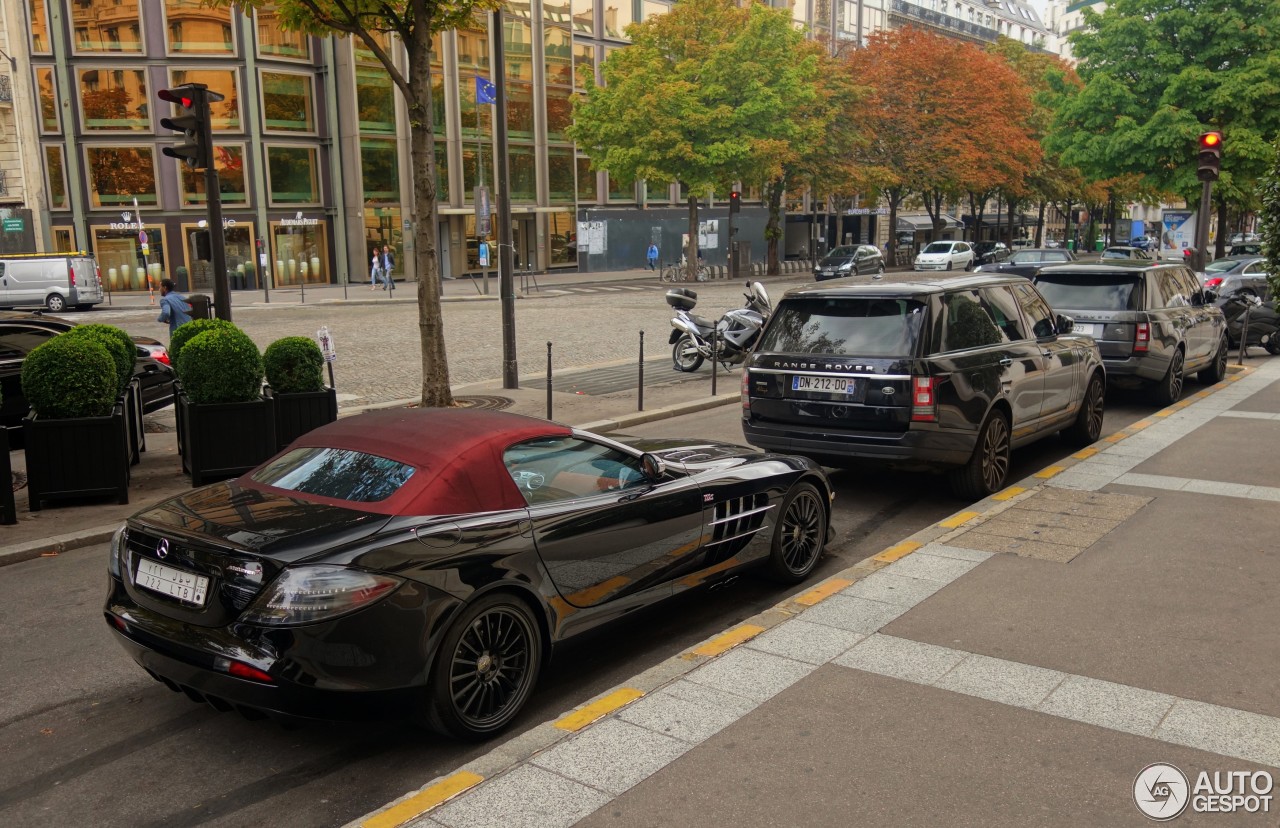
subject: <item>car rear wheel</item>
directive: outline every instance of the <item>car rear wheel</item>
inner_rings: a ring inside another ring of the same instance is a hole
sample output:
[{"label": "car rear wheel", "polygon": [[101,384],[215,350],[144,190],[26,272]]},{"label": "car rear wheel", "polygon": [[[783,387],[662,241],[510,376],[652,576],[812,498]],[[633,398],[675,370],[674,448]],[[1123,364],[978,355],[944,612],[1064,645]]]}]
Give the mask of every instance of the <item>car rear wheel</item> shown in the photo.
[{"label": "car rear wheel", "polygon": [[1179,400],[1182,396],[1183,384],[1184,357],[1181,348],[1175,350],[1168,370],[1165,376],[1153,390],[1153,397],[1156,403],[1163,406],[1171,405]]},{"label": "car rear wheel", "polygon": [[876,272],[873,275],[873,279],[883,279],[885,272],[885,266],[882,264],[878,265]]},{"label": "car rear wheel", "polygon": [[445,636],[430,677],[425,722],[433,730],[458,739],[479,740],[493,735],[508,725],[522,709],[536,683],[542,658],[543,644],[539,627],[527,605],[510,594],[491,594],[466,607]]},{"label": "car rear wheel", "polygon": [[61,294],[53,293],[47,296],[45,304],[48,310],[53,313],[60,313],[64,311],[66,307],[66,303],[65,299]]},{"label": "car rear wheel", "polygon": [[1100,436],[1104,419],[1105,389],[1103,378],[1097,371],[1090,379],[1080,410],[1073,425],[1062,432],[1069,443],[1077,447],[1087,446],[1097,441]]},{"label": "car rear wheel", "polygon": [[703,364],[704,359],[692,337],[687,333],[683,333],[673,346],[673,365],[675,370],[683,372],[694,372]]},{"label": "car rear wheel", "polygon": [[821,496],[815,487],[808,483],[798,483],[786,496],[779,512],[780,516],[775,527],[770,555],[766,568],[766,574],[775,581],[787,584],[798,583],[808,577],[816,566],[826,541],[827,519]]},{"label": "car rear wheel", "polygon": [[1229,346],[1225,334],[1220,340],[1218,349],[1210,366],[1200,371],[1197,375],[1197,379],[1203,384],[1212,385],[1222,381],[1226,375]]},{"label": "car rear wheel", "polygon": [[978,500],[1001,490],[1004,486],[1010,463],[1010,430],[1008,421],[1002,412],[994,411],[989,414],[980,431],[978,441],[972,456],[966,465],[950,472],[950,484],[956,495],[969,500]]}]

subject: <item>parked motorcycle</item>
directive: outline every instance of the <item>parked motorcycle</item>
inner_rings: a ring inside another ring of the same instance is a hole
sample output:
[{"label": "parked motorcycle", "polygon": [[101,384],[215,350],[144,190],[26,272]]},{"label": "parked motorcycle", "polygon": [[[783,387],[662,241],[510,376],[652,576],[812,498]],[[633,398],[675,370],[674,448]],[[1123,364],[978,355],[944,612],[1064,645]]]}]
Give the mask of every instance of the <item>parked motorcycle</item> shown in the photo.
[{"label": "parked motorcycle", "polygon": [[1240,292],[1219,299],[1217,303],[1222,310],[1226,321],[1228,339],[1231,347],[1238,347],[1241,339],[1246,307],[1249,311],[1248,347],[1262,346],[1272,355],[1280,355],[1280,317],[1277,313],[1275,301],[1262,302],[1257,296]]},{"label": "parked motorcycle", "polygon": [[666,301],[676,312],[671,322],[673,329],[669,341],[673,346],[673,364],[676,371],[695,372],[706,359],[713,358],[712,343],[714,330],[715,352],[713,357],[726,367],[742,363],[758,338],[761,330],[772,310],[766,290],[760,282],[748,282],[744,295],[746,302],[743,308],[729,311],[717,323],[691,313],[697,303],[697,293],[689,289],[677,288],[666,291]]}]

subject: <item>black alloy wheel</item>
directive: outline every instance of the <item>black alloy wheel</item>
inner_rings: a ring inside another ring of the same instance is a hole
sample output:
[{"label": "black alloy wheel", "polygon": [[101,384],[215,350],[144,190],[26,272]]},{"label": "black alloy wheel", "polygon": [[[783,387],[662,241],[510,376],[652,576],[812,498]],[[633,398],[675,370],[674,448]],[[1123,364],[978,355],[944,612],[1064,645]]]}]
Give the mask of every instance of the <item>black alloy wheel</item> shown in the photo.
[{"label": "black alloy wheel", "polygon": [[426,713],[426,723],[433,729],[459,739],[476,740],[487,738],[507,726],[521,710],[531,693],[540,668],[543,646],[538,625],[525,603],[509,594],[494,594],[481,599],[466,609],[445,636],[428,689],[430,700]]},{"label": "black alloy wheel", "polygon": [[1213,385],[1222,381],[1226,377],[1229,346],[1225,333],[1220,340],[1218,348],[1210,365],[1197,374],[1197,378],[1202,384]]},{"label": "black alloy wheel", "polygon": [[1003,488],[1009,470],[1011,445],[1009,424],[1003,412],[994,411],[989,414],[980,431],[978,441],[972,456],[966,465],[951,472],[950,481],[954,492],[960,497],[971,500],[977,500],[995,493]]},{"label": "black alloy wheel", "polygon": [[770,578],[781,583],[792,584],[801,582],[811,574],[819,559],[826,542],[827,516],[821,495],[811,483],[799,483],[789,492],[781,505],[773,536],[771,551],[765,571]]},{"label": "black alloy wheel", "polygon": [[694,372],[703,364],[704,358],[690,334],[684,332],[677,340],[673,347],[673,366],[675,370],[682,372]]},{"label": "black alloy wheel", "polygon": [[1105,393],[1104,381],[1100,373],[1095,372],[1090,379],[1076,419],[1072,425],[1063,432],[1069,443],[1076,447],[1085,447],[1097,441],[1101,434],[1104,419]]},{"label": "black alloy wheel", "polygon": [[1177,348],[1172,356],[1169,368],[1165,376],[1154,389],[1154,398],[1157,404],[1165,406],[1178,402],[1182,395],[1184,379],[1183,375],[1184,367],[1184,356],[1181,348]]}]

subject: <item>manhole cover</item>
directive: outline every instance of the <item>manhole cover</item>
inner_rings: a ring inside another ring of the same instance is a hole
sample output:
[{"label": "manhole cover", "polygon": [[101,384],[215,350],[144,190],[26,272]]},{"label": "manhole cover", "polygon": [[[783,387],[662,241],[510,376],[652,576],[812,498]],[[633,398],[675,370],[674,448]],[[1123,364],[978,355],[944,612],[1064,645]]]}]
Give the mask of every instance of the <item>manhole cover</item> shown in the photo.
[{"label": "manhole cover", "polygon": [[12,487],[12,491],[17,492],[26,486],[27,482],[27,477],[24,471],[11,471]]},{"label": "manhole cover", "polygon": [[459,396],[454,398],[455,404],[460,407],[491,410],[504,410],[510,407],[514,401],[509,398],[498,396]]}]

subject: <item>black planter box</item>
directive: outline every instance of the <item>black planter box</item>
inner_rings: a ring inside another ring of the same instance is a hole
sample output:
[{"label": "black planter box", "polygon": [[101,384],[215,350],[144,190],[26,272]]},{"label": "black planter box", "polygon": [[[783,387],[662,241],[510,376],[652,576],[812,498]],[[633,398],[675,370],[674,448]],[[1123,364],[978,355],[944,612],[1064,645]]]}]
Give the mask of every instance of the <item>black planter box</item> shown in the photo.
[{"label": "black planter box", "polygon": [[274,455],[277,451],[272,399],[266,398],[240,403],[194,404],[184,394],[177,397],[178,421],[182,423],[183,463],[195,486],[239,476]]},{"label": "black planter box", "polygon": [[8,525],[17,523],[16,507],[12,484],[12,467],[10,455],[9,428],[0,425],[0,525]]},{"label": "black planter box", "polygon": [[129,446],[130,463],[135,466],[141,462],[141,452],[145,451],[144,413],[141,386],[140,382],[135,378],[130,381],[120,401],[124,409]]},{"label": "black planter box", "polygon": [[286,394],[276,394],[268,387],[268,392],[274,403],[276,439],[277,450],[282,450],[298,437],[318,427],[336,421],[338,412],[335,388],[328,388],[321,391]]},{"label": "black planter box", "polygon": [[119,504],[128,504],[129,464],[129,440],[123,404],[117,404],[110,416],[62,419],[43,419],[33,412],[23,420],[30,511],[39,511],[45,501],[114,496]]}]

